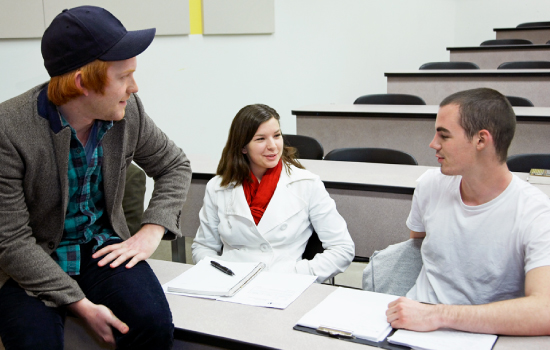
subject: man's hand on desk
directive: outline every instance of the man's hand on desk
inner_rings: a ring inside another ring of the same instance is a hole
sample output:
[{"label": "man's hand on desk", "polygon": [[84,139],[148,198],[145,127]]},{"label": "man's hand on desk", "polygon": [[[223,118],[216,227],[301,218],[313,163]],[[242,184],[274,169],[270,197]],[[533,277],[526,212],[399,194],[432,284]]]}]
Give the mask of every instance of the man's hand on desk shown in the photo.
[{"label": "man's hand on desk", "polygon": [[125,266],[128,268],[135,266],[139,261],[145,260],[150,257],[157,248],[164,234],[165,230],[162,226],[151,224],[145,224],[136,234],[127,240],[118,244],[113,244],[101,249],[92,255],[93,258],[105,257],[99,261],[98,266],[104,266],[110,263],[110,267],[113,268],[117,267],[129,259],[131,259],[129,263]]},{"label": "man's hand on desk", "polygon": [[425,304],[403,297],[401,297],[387,305],[388,309],[386,312],[387,320],[393,328],[399,328],[417,331],[432,331],[441,327],[440,322],[440,316],[438,313],[438,305],[433,305]]}]

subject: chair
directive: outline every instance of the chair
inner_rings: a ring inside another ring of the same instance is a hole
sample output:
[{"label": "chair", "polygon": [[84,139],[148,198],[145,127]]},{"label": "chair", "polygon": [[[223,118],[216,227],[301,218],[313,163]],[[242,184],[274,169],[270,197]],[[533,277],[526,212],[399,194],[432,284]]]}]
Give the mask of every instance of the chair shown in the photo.
[{"label": "chair", "polygon": [[523,172],[528,173],[532,168],[541,169],[550,169],[550,154],[519,154],[508,157],[507,161],[507,165],[510,171],[517,172]]},{"label": "chair", "polygon": [[512,106],[523,107],[534,107],[534,104],[528,99],[523,97],[513,96],[506,96],[506,97]]},{"label": "chair", "polygon": [[520,28],[535,27],[548,27],[550,26],[550,22],[529,22],[525,23],[518,24],[516,28]]},{"label": "chair", "polygon": [[515,61],[513,62],[505,62],[501,64],[496,68],[498,69],[550,69],[550,61]]},{"label": "chair", "polygon": [[301,259],[312,260],[315,256],[317,254],[324,253],[324,249],[320,240],[316,232],[314,231],[313,231],[311,236],[308,241]]},{"label": "chair", "polygon": [[442,70],[463,69],[481,69],[478,65],[472,62],[431,62],[423,64],[418,68],[421,70]]},{"label": "chair", "polygon": [[324,151],[323,147],[318,140],[312,137],[301,135],[290,135],[284,134],[283,138],[285,145],[293,147],[297,149],[297,157],[303,159],[314,159],[321,160],[323,159]]},{"label": "chair", "polygon": [[487,40],[481,43],[480,46],[504,45],[526,45],[530,44],[530,45],[534,44],[529,40],[525,39],[493,39],[491,40]]},{"label": "chair", "polygon": [[124,194],[122,202],[122,205],[125,217],[129,230],[132,235],[136,233],[141,227],[142,216],[144,211],[144,199],[146,188],[146,176],[143,170],[138,167],[134,163],[130,163],[126,171],[126,180]]},{"label": "chair", "polygon": [[324,160],[340,161],[361,162],[381,163],[392,164],[419,165],[418,163],[412,155],[402,151],[392,149],[380,148],[340,148],[330,151],[324,158]]},{"label": "chair", "polygon": [[426,105],[426,102],[420,97],[414,95],[402,94],[373,94],[361,96],[354,101],[354,104],[374,104],[397,105]]}]

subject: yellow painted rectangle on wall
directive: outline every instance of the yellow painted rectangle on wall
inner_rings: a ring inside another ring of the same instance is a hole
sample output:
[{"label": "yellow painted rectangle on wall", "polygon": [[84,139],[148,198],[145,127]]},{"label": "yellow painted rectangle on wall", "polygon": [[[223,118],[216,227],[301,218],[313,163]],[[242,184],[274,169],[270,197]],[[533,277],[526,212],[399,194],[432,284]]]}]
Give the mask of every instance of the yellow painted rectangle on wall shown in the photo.
[{"label": "yellow painted rectangle on wall", "polygon": [[190,25],[190,34],[203,34],[202,7],[202,0],[189,0]]}]

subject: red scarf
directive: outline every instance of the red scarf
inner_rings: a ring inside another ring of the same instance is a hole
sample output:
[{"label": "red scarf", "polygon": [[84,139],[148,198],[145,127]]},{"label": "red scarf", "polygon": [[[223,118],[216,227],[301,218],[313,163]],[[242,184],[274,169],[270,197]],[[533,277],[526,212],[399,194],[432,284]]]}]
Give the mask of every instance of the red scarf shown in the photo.
[{"label": "red scarf", "polygon": [[243,187],[245,196],[255,222],[257,225],[261,219],[275,191],[282,169],[282,161],[280,160],[278,164],[273,168],[267,169],[260,183],[251,171],[250,174],[252,179],[252,183],[246,180],[243,183]]}]

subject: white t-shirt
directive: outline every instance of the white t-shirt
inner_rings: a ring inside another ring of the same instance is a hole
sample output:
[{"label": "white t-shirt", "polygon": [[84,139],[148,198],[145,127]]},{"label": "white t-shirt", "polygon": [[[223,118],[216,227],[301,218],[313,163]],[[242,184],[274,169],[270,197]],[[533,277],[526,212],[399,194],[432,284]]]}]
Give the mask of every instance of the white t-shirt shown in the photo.
[{"label": "white t-shirt", "polygon": [[455,304],[482,304],[524,296],[524,286],[525,274],[533,268],[550,265],[550,199],[538,189],[515,176],[507,188],[499,196],[487,203],[477,206],[468,206],[463,203],[460,193],[461,176],[447,176],[435,169],[426,173],[419,183],[414,193],[412,207],[406,225],[414,232],[427,232],[421,250],[423,262],[423,267],[413,288],[408,292],[407,297],[415,300],[432,303]]}]

